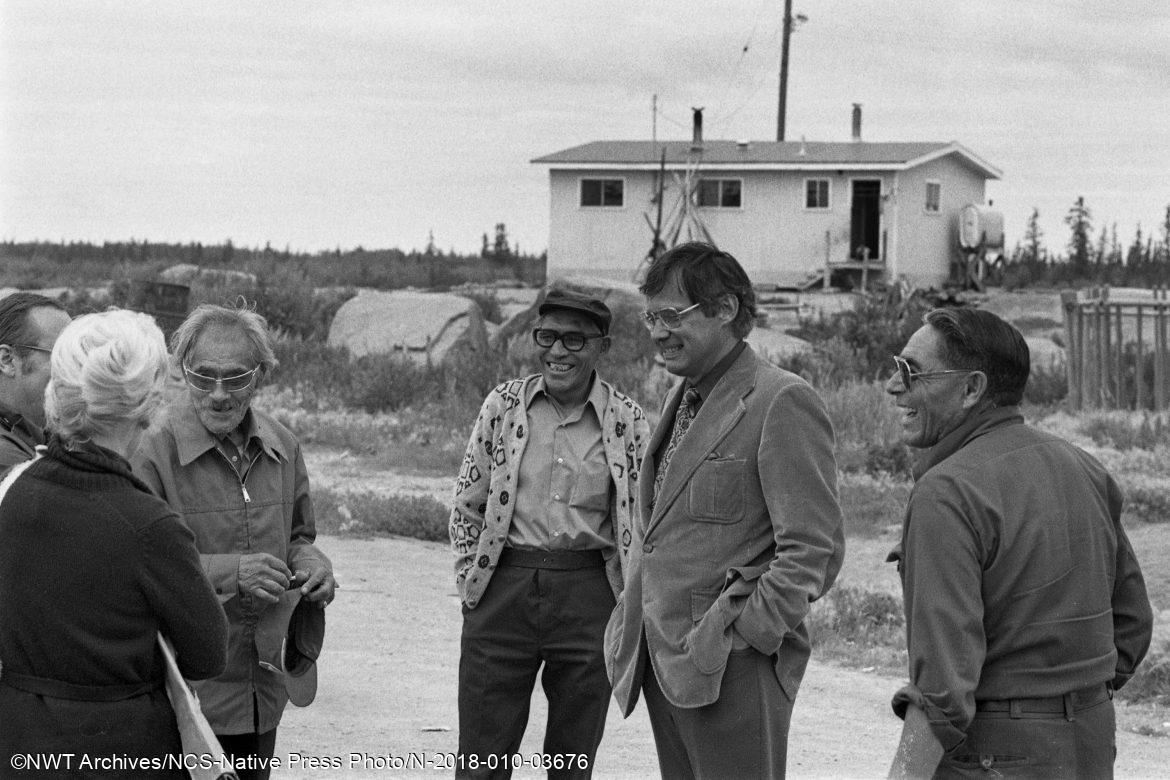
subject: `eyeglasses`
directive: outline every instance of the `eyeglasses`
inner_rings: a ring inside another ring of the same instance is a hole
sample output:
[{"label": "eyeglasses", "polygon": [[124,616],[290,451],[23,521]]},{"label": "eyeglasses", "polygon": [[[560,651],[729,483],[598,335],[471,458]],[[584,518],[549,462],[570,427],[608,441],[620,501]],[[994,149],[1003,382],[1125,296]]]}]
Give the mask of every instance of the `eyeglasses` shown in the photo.
[{"label": "eyeglasses", "polygon": [[903,386],[907,391],[911,389],[913,382],[918,379],[925,379],[952,374],[964,374],[971,373],[970,370],[957,369],[951,370],[944,370],[929,372],[920,372],[914,371],[906,360],[899,356],[893,356],[900,379]]},{"label": "eyeglasses", "polygon": [[187,382],[190,386],[199,391],[209,393],[219,388],[228,393],[240,392],[248,388],[253,382],[260,367],[259,365],[251,370],[241,374],[227,377],[209,377],[193,371],[188,366],[183,366],[184,375]]},{"label": "eyeglasses", "polygon": [[682,323],[682,317],[700,306],[700,303],[696,303],[680,311],[672,307],[665,308],[654,311],[644,311],[641,316],[647,329],[652,330],[659,320],[666,329],[671,330],[679,328]]},{"label": "eyeglasses", "polygon": [[583,349],[588,341],[599,338],[603,338],[604,334],[586,334],[575,331],[561,332],[556,330],[544,328],[538,328],[532,331],[534,342],[542,348],[551,348],[559,339],[567,351],[577,352]]},{"label": "eyeglasses", "polygon": [[52,350],[51,349],[33,345],[17,344],[13,344],[12,347],[25,349],[39,351],[51,354]]}]

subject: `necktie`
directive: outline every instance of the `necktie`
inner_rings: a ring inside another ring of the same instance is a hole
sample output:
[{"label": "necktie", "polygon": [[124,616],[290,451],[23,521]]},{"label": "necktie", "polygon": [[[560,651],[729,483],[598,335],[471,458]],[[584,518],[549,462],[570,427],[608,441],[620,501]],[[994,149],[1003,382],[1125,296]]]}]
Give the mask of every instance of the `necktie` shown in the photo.
[{"label": "necktie", "polygon": [[696,414],[699,401],[701,397],[697,389],[692,387],[686,390],[677,410],[670,438],[657,466],[653,491],[653,504],[656,504],[662,482],[669,463],[678,445],[689,428]]}]

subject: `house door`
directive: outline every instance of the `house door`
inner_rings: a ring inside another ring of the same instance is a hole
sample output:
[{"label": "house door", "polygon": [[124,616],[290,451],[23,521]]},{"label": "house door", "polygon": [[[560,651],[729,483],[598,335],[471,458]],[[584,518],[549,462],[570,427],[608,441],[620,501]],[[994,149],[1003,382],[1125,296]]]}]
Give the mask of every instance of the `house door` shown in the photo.
[{"label": "house door", "polygon": [[880,239],[881,180],[852,180],[850,257],[851,261],[860,261],[867,257],[871,260],[880,260]]}]

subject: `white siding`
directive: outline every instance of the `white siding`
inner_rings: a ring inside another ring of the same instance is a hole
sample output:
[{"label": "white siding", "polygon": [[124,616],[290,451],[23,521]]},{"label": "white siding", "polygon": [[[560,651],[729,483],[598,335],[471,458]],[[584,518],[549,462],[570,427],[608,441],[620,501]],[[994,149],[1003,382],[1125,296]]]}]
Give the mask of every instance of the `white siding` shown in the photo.
[{"label": "white siding", "polygon": [[[957,212],[968,203],[983,203],[984,180],[952,155],[908,171],[886,172],[845,169],[825,171],[756,171],[728,168],[704,169],[702,174],[714,178],[742,179],[742,208],[704,208],[697,210],[717,245],[737,257],[755,283],[791,281],[824,266],[827,234],[831,262],[847,262],[850,242],[851,182],[858,179],[881,180],[883,196],[880,231],[886,235],[887,267],[890,276],[902,275],[915,285],[940,286],[946,279],[956,239]],[[657,171],[581,170],[550,170],[549,279],[578,273],[631,280],[651,247],[652,232],[646,221],[656,219],[652,201]],[[580,178],[621,178],[626,181],[623,208],[584,208],[579,205]],[[831,207],[826,210],[805,209],[805,180],[823,177],[831,181]],[[668,171],[663,213],[664,230],[680,196],[674,176]],[[925,180],[941,182],[941,208],[938,214],[925,213]]]}]

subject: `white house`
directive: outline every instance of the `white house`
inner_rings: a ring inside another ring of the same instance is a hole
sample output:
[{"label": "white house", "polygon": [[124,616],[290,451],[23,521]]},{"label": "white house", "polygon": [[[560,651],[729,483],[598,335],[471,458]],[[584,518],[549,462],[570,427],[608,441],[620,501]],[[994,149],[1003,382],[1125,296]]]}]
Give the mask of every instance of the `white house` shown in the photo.
[{"label": "white house", "polygon": [[[737,256],[756,284],[808,284],[829,268],[835,282],[849,275],[855,285],[863,272],[871,278],[904,279],[916,287],[942,286],[958,259],[958,214],[966,204],[984,204],[986,180],[1000,178],[1002,172],[958,142],[861,142],[860,113],[855,107],[852,142],[703,141],[698,113],[693,141],[595,141],[531,160],[549,167],[551,208],[548,256],[548,278],[581,272],[633,279],[652,247],[654,224],[659,224],[667,245],[708,234],[719,247]],[[661,220],[655,200],[660,177],[664,183]]]}]

